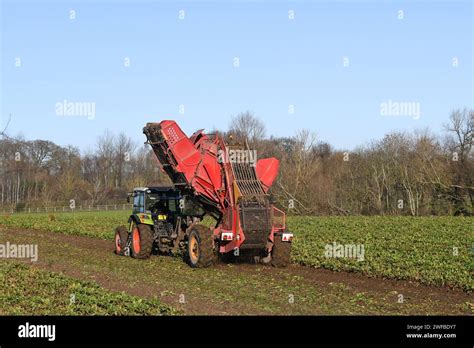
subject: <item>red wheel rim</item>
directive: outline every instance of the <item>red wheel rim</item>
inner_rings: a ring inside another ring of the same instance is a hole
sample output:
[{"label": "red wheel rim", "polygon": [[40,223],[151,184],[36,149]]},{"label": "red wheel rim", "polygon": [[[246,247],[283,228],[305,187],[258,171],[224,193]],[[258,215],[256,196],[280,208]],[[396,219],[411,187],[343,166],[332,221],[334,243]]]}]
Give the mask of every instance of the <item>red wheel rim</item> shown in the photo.
[{"label": "red wheel rim", "polygon": [[134,251],[135,253],[139,253],[140,251],[140,237],[139,233],[138,228],[134,228],[132,238]]},{"label": "red wheel rim", "polygon": [[192,236],[190,241],[188,242],[190,243],[189,250],[190,257],[192,262],[196,264],[199,259],[200,253],[198,242],[195,236]]},{"label": "red wheel rim", "polygon": [[121,251],[121,242],[119,234],[117,233],[115,237],[116,250],[119,252]]}]

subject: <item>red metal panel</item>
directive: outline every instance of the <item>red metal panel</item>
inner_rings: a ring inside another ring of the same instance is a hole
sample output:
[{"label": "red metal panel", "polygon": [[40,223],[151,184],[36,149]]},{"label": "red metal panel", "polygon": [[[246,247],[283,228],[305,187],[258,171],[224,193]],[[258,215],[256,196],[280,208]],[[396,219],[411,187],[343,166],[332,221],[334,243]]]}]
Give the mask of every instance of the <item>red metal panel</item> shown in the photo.
[{"label": "red metal panel", "polygon": [[275,158],[264,158],[266,159],[261,159],[257,161],[256,171],[258,179],[262,182],[265,192],[271,187],[274,181],[278,174],[279,166],[279,161]]},{"label": "red metal panel", "polygon": [[204,141],[200,144],[195,145],[200,146],[199,150],[175,122],[167,120],[160,123],[161,131],[168,145],[168,151],[171,152],[176,162],[175,170],[185,175],[187,181],[195,190],[197,194],[202,194],[212,200],[218,202],[221,200],[217,192],[221,188],[222,182],[220,166],[215,155],[216,151],[209,142]]}]

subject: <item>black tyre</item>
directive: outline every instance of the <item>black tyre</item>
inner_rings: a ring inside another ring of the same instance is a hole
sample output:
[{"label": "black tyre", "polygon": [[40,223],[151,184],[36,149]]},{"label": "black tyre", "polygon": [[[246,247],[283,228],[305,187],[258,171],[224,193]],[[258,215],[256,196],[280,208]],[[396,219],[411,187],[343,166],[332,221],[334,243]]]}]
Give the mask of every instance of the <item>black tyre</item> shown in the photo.
[{"label": "black tyre", "polygon": [[132,229],[131,253],[132,257],[139,259],[145,259],[150,257],[152,251],[153,241],[153,233],[149,225],[141,224],[137,225],[133,224]]},{"label": "black tyre", "polygon": [[272,258],[271,262],[272,266],[277,267],[286,267],[289,265],[290,261],[291,246],[292,242],[284,242],[281,240],[282,236],[274,236],[274,244],[272,250]]},{"label": "black tyre", "polygon": [[118,255],[124,255],[124,251],[126,246],[129,235],[129,233],[125,226],[121,225],[123,226],[118,226],[115,230],[115,253]]},{"label": "black tyre", "polygon": [[187,261],[191,267],[196,268],[203,268],[208,267],[215,263],[217,258],[217,254],[214,249],[214,245],[213,234],[210,229],[203,225],[194,225],[191,230],[188,237],[188,242],[186,256]]}]

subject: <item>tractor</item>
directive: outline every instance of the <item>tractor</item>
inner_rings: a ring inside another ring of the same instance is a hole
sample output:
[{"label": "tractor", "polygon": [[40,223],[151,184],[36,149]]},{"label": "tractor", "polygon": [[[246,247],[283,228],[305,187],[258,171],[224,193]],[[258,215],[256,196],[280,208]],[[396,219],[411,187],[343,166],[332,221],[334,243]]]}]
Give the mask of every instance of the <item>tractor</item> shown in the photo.
[{"label": "tractor", "polygon": [[125,255],[140,259],[147,258],[150,254],[158,252],[165,253],[170,253],[173,248],[172,240],[174,237],[175,229],[179,215],[180,217],[179,201],[181,198],[180,193],[171,186],[163,186],[161,187],[139,187],[134,189],[132,193],[128,194],[127,202],[133,201],[132,213],[128,220],[128,229],[123,226],[117,228],[115,239],[116,247],[116,253],[120,255]]},{"label": "tractor", "polygon": [[[174,121],[165,120],[159,123],[149,123],[142,129],[163,171],[172,180],[173,186],[135,188],[127,199],[133,201],[133,211],[128,221],[129,227],[120,226],[115,229],[115,253],[141,259],[147,258],[152,254],[172,254],[180,251],[191,267],[208,267],[218,260],[239,257],[241,253],[250,254],[258,262],[284,268],[289,264],[293,234],[286,229],[286,214],[274,206],[269,194],[269,190],[278,173],[279,161],[274,158],[256,159],[255,151],[241,145],[227,144],[219,134],[205,134],[201,129],[188,138]],[[211,220],[212,224],[202,223]]]}]

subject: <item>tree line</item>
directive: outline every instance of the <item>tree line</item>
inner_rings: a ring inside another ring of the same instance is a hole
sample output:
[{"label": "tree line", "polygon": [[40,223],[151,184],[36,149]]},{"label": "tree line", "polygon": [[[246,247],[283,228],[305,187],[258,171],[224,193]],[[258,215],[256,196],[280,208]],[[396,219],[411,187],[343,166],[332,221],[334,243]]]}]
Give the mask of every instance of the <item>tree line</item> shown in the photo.
[{"label": "tree line", "polygon": [[[303,129],[291,137],[267,137],[265,125],[250,112],[244,112],[232,118],[227,130],[220,133],[227,139],[240,142],[257,151],[258,158],[273,156],[280,160],[280,173],[271,191],[272,197],[278,205],[293,214],[384,215],[469,215],[473,214],[474,184],[474,161],[473,148],[474,110],[454,110],[447,120],[443,134],[436,135],[426,130],[415,130],[411,132],[392,132],[379,139],[360,146],[351,151],[337,150],[327,143],[319,140],[315,134]],[[139,146],[137,142],[123,133],[115,134],[108,131],[98,138],[93,150],[82,153],[74,146],[62,147],[47,140],[26,140],[20,137],[9,137],[4,130],[0,144],[0,205],[4,208],[22,209],[26,207],[48,206],[67,204],[72,200],[77,204],[88,204],[123,203],[127,194],[133,187],[171,183],[161,170],[149,146]]]}]

